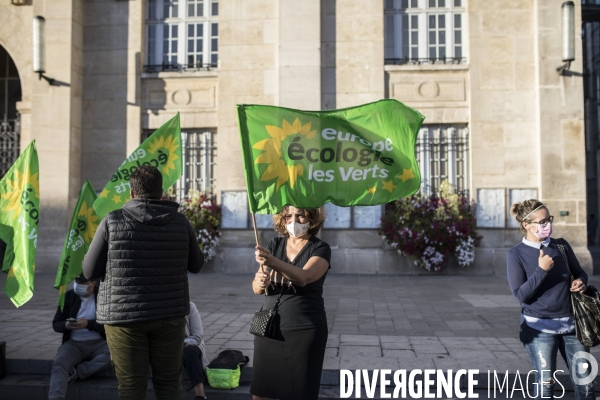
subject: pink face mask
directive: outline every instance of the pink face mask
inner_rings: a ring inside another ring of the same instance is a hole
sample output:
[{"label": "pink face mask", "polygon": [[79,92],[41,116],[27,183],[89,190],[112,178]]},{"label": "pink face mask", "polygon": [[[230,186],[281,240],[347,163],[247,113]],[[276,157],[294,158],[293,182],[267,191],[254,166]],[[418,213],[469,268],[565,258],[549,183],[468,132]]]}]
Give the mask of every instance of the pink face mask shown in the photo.
[{"label": "pink face mask", "polygon": [[540,227],[540,225],[537,226],[537,231],[533,234],[539,239],[545,239],[551,236],[552,232],[552,223],[548,223],[545,227]]}]

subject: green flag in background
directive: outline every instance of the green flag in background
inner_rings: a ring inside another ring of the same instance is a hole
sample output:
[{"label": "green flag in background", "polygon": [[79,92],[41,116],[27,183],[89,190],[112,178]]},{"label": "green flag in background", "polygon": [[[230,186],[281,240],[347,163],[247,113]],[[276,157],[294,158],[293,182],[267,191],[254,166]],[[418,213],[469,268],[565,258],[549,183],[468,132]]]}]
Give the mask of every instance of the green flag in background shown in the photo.
[{"label": "green flag in background", "polygon": [[3,288],[5,293],[18,308],[33,297],[37,239],[40,210],[39,191],[39,168],[37,151],[33,140],[0,181],[0,239],[3,243],[0,247],[5,247],[2,265],[2,271],[8,274]]},{"label": "green flag in background", "polygon": [[342,206],[382,204],[415,193],[420,187],[420,173],[414,152],[417,135],[424,118],[420,113],[395,100],[383,100],[373,103],[345,109],[315,112],[303,111],[271,106],[253,105],[237,105],[250,208],[253,213],[275,214],[287,204],[305,208],[319,207],[329,202]]},{"label": "green flag in background", "polygon": [[168,121],[143,142],[123,163],[117,170],[98,197],[93,206],[98,216],[102,218],[111,211],[121,208],[130,198],[130,186],[129,182],[131,174],[141,165],[150,165],[156,167],[161,171],[163,178],[163,190],[165,191],[173,185],[179,178],[182,172],[181,136],[179,114]]},{"label": "green flag in background", "polygon": [[82,273],[82,265],[83,259],[90,245],[98,225],[99,219],[93,207],[94,202],[97,197],[95,190],[87,179],[82,188],[79,199],[75,208],[71,222],[69,231],[64,243],[56,277],[54,287],[59,290],[59,298],[57,302],[63,309],[64,305],[66,285]]}]

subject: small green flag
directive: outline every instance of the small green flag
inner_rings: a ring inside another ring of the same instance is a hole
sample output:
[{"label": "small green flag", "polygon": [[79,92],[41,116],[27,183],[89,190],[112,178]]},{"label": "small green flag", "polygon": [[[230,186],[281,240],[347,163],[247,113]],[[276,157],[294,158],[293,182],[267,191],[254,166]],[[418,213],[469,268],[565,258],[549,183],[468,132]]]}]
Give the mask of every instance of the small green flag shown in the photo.
[{"label": "small green flag", "polygon": [[4,292],[9,297],[16,307],[20,307],[33,297],[34,285],[34,276],[36,257],[36,249],[40,211],[39,190],[39,165],[35,141],[32,141],[19,157],[0,181],[0,239],[4,244],[5,250],[2,265],[2,271],[8,274],[4,286]]},{"label": "small green flag", "polygon": [[181,135],[179,113],[168,121],[143,142],[123,163],[114,174],[96,200],[93,206],[98,216],[102,218],[111,211],[121,208],[130,198],[130,186],[129,182],[131,174],[141,165],[152,165],[161,171],[163,178],[163,191],[169,189],[181,176],[182,170]]},{"label": "small green flag", "polygon": [[83,186],[71,221],[70,228],[64,243],[55,281],[54,287],[59,290],[59,297],[57,303],[63,308],[64,304],[66,285],[82,273],[82,264],[84,256],[87,252],[98,226],[99,220],[93,207],[94,202],[97,197],[95,190],[88,179]]},{"label": "small green flag", "polygon": [[238,105],[238,116],[250,208],[252,213],[273,214],[278,212],[287,204],[305,208],[317,208],[329,201],[340,206],[375,205],[389,202],[414,193],[419,189],[421,181],[419,168],[415,156],[414,149],[418,132],[424,119],[423,115],[395,100],[382,100],[370,104],[338,110],[313,112],[261,105]]}]

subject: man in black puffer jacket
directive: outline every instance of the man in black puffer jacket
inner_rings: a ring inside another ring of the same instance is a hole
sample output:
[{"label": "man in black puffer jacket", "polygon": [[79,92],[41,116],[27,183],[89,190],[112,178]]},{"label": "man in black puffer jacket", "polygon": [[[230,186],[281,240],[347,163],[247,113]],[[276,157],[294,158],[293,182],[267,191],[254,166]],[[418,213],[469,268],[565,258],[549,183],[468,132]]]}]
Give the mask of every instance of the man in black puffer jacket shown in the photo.
[{"label": "man in black puffer jacket", "polygon": [[204,259],[197,242],[197,237],[190,223],[184,215],[178,212],[179,206],[176,202],[160,200],[162,193],[162,176],[159,170],[150,166],[141,166],[130,175],[131,200],[120,209],[109,213],[100,223],[83,263],[83,273],[89,279],[101,278],[97,309],[97,321],[104,324],[109,348],[119,384],[120,399],[146,399],[148,365],[152,366],[152,380],[157,399],[181,399],[181,387],[182,351],[185,334],[185,317],[189,312],[189,293],[187,272],[198,273],[202,267]]}]

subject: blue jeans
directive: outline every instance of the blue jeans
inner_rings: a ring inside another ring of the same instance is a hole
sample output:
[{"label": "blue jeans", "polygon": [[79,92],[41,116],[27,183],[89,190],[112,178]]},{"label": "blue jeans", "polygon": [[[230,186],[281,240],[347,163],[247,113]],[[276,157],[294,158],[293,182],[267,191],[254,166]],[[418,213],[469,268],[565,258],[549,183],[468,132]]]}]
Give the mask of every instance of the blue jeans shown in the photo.
[{"label": "blue jeans", "polygon": [[[589,348],[581,344],[574,333],[568,334],[557,334],[545,333],[530,327],[525,323],[522,323],[520,331],[520,339],[529,355],[531,359],[535,372],[535,381],[537,384],[530,394],[533,398],[553,398],[553,393],[555,388],[554,373],[556,369],[557,351],[559,351],[567,364],[569,371],[575,370],[578,378],[584,378],[589,375],[590,367],[588,362],[588,368],[583,368],[587,361],[582,357],[577,358],[575,366],[571,366],[573,355],[579,351],[589,353]],[[595,400],[594,387],[593,381],[586,385],[578,385],[573,382],[572,372],[569,375],[575,389],[575,396],[577,400]],[[582,374],[578,371],[587,371]],[[562,391],[561,387],[556,390]]]}]

